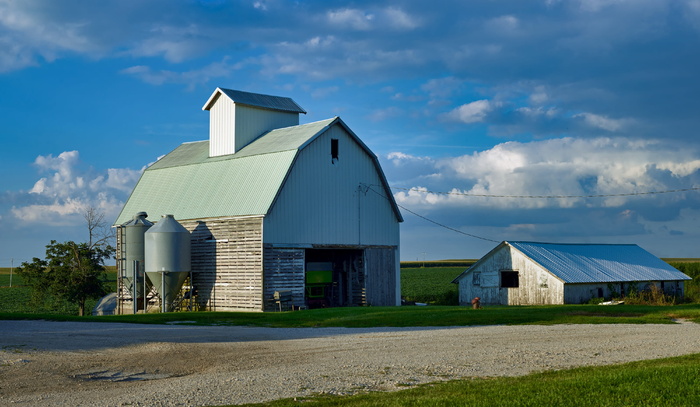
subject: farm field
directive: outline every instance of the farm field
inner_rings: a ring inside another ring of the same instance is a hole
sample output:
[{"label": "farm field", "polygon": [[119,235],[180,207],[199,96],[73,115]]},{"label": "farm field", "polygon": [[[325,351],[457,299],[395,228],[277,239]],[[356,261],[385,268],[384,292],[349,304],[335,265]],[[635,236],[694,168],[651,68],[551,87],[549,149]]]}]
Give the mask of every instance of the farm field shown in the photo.
[{"label": "farm field", "polygon": [[427,303],[433,305],[458,305],[458,285],[450,283],[468,267],[463,266],[459,267],[435,267],[413,268],[401,268],[401,275],[402,281],[401,290],[403,299],[409,302]]}]

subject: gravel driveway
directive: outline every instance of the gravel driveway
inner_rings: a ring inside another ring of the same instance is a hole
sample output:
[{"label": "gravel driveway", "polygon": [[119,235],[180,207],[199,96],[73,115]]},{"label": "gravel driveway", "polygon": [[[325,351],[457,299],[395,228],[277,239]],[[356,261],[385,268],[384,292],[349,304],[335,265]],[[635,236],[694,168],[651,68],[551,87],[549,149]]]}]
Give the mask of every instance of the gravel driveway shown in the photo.
[{"label": "gravel driveway", "polygon": [[397,390],[414,384],[466,377],[524,375],[531,372],[587,365],[602,365],[700,352],[700,324],[684,323],[669,325],[584,325],[350,329],[346,328],[301,328],[213,327],[34,321],[0,321],[0,405],[27,406],[193,406],[247,403],[320,393],[345,394],[368,390]]}]

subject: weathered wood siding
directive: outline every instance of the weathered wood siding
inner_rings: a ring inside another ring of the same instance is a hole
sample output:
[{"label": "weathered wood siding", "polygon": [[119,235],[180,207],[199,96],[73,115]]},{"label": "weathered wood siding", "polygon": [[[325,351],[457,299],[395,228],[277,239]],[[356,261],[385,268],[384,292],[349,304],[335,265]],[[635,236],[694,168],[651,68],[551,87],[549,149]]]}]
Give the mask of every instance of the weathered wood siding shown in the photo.
[{"label": "weathered wood siding", "polygon": [[230,218],[195,220],[184,220],[179,222],[191,232],[193,282],[198,294],[198,303],[208,310],[221,311],[231,310],[262,311],[264,306],[263,295],[263,258],[262,235],[262,217],[242,217],[238,218]]},{"label": "weathered wood siding", "polygon": [[396,288],[399,284],[396,269],[397,265],[396,260],[396,248],[391,247],[387,248],[365,248],[364,265],[365,270],[366,300],[367,305],[382,306],[393,306],[397,304],[397,300]]},{"label": "weathered wood siding", "polygon": [[[459,279],[459,296],[461,304],[470,304],[473,297],[481,297],[481,304],[496,304],[507,305],[564,304],[564,286],[563,282],[509,246],[504,245],[489,254]],[[501,271],[509,271],[507,270],[518,271],[519,287],[501,287]],[[474,273],[479,273],[478,284],[474,278]]]},{"label": "weathered wood siding", "polygon": [[269,247],[264,247],[264,286],[263,293],[265,301],[265,310],[274,310],[278,309],[276,305],[272,300],[275,291],[292,291],[292,305],[297,306],[303,306],[305,302],[305,250],[292,248],[288,249],[281,249]]}]

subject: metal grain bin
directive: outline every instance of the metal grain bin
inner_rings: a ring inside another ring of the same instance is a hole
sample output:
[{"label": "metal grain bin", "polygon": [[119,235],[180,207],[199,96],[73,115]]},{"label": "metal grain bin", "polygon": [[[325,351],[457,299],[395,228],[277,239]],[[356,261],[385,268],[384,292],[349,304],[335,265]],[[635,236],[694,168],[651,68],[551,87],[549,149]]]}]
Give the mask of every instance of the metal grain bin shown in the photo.
[{"label": "metal grain bin", "polygon": [[123,224],[125,232],[124,236],[125,240],[125,274],[123,278],[126,287],[135,301],[143,298],[145,293],[150,292],[150,283],[145,281],[144,265],[145,267],[145,233],[154,223],[147,221],[147,212],[139,212],[129,221]]},{"label": "metal grain bin", "polygon": [[179,223],[174,219],[173,215],[163,215],[162,219],[149,229],[145,234],[145,271],[152,284],[161,297],[164,312],[171,311],[173,302],[183,284],[191,270],[191,252],[190,233]]}]

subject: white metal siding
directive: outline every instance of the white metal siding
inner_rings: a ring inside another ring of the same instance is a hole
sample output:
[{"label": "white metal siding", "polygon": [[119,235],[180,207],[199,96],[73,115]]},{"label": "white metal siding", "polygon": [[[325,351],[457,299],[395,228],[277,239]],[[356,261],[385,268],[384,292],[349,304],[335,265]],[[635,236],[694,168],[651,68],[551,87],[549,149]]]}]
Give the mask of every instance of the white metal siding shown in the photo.
[{"label": "white metal siding", "polygon": [[[379,194],[386,194],[381,187],[381,179],[371,158],[340,126],[333,126],[301,151],[273,208],[265,219],[265,230],[264,243],[290,244],[375,245],[399,246],[399,224],[388,200]],[[339,158],[333,163],[331,157],[331,139],[339,139]]]},{"label": "white metal siding", "polygon": [[299,114],[292,112],[282,112],[250,107],[236,104],[226,97],[219,97],[210,108],[210,157],[233,154],[258,137],[269,130],[297,125],[299,124]]},{"label": "white metal siding", "polygon": [[210,156],[218,156],[232,154],[236,151],[234,144],[235,135],[234,131],[236,122],[235,117],[235,107],[233,102],[225,97],[219,97],[211,107],[210,112]]},{"label": "white metal siding", "polygon": [[267,131],[279,128],[294,126],[299,124],[299,114],[294,112],[286,112],[269,110],[236,104],[235,139],[235,148],[234,152],[238,151]]}]

